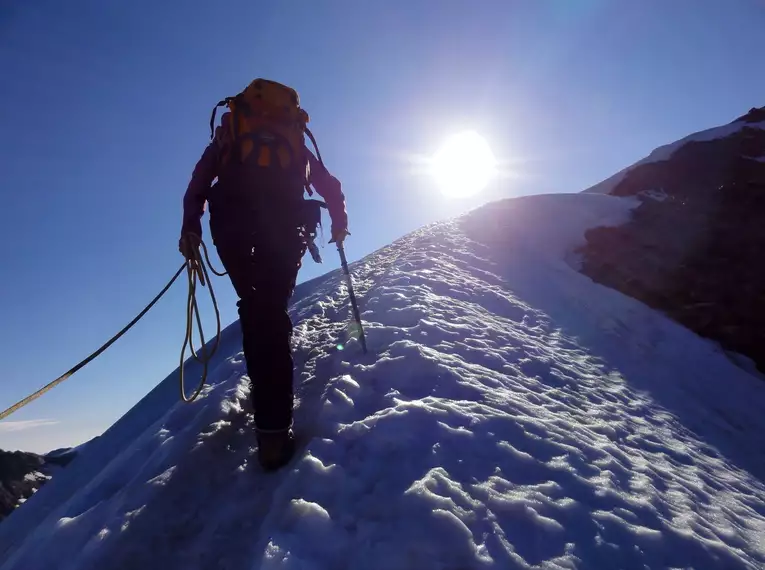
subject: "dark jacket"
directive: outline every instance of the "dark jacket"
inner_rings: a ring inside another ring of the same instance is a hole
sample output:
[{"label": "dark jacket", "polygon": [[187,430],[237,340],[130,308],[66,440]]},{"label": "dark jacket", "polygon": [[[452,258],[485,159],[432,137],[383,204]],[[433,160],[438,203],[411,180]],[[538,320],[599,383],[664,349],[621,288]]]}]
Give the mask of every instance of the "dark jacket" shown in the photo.
[{"label": "dark jacket", "polygon": [[[206,202],[213,200],[218,184],[213,187],[213,182],[221,173],[222,157],[227,126],[229,122],[224,117],[221,126],[217,127],[214,138],[206,148],[196,165],[183,199],[183,215],[182,234],[191,233],[202,236],[201,219],[204,212]],[[347,229],[347,216],[344,197],[340,183],[307,148],[303,147],[307,164],[307,181],[326,202],[332,222],[332,234]],[[247,187],[248,180],[238,180],[240,186]]]}]

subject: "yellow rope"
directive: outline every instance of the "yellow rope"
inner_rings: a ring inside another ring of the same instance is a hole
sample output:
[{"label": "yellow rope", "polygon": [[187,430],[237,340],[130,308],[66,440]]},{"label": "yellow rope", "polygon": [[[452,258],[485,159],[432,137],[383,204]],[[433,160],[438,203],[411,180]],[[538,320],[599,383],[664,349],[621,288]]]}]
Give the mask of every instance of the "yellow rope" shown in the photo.
[{"label": "yellow rope", "polygon": [[167,291],[181,274],[186,264],[184,263],[167,284],[153,300],[127,325],[96,351],[68,371],[39,390],[0,413],[0,420],[4,419],[17,410],[27,405],[70,377],[100,355],[137,323],[154,305]]},{"label": "yellow rope", "polygon": [[[204,259],[200,256],[198,248],[195,248],[193,258],[184,262],[165,286],[139,314],[101,347],[62,375],[35,392],[0,413],[0,421],[37,399],[70,377],[98,357],[137,323],[159,300],[169,289],[185,269],[187,270],[189,287],[186,316],[187,316],[186,335],[181,353],[180,374],[180,383],[182,399],[187,402],[194,401],[201,391],[207,378],[208,363],[216,351],[220,343],[221,324],[218,306],[207,272],[207,265],[215,275],[224,276],[226,272],[218,272],[210,265],[208,250],[203,241],[197,239],[204,252]],[[215,345],[208,356],[204,340],[201,321],[196,300],[196,287],[197,279],[203,286],[208,285],[216,316],[217,328]],[[187,344],[190,347],[193,357],[203,365],[203,373],[199,385],[190,398],[186,397],[184,386],[183,360]],[[193,320],[196,320],[204,354],[199,358],[192,344]]]},{"label": "yellow rope", "polygon": [[[217,302],[207,269],[208,267],[215,275],[226,276],[225,272],[217,272],[210,262],[206,244],[197,236],[193,236],[201,246],[204,253],[204,260],[200,254],[198,247],[193,247],[193,257],[187,260],[186,265],[189,286],[186,309],[186,331],[180,355],[179,378],[181,399],[188,403],[193,402],[201,392],[205,384],[208,373],[208,364],[220,346],[221,325],[220,314]],[[208,286],[215,313],[217,330],[215,343],[208,355],[196,297],[197,280],[203,287]],[[184,368],[185,354],[187,346],[189,347],[193,358],[204,366],[199,384],[190,397],[186,396],[184,380]],[[193,324],[195,320],[201,343],[202,357],[198,355],[193,345]]]}]

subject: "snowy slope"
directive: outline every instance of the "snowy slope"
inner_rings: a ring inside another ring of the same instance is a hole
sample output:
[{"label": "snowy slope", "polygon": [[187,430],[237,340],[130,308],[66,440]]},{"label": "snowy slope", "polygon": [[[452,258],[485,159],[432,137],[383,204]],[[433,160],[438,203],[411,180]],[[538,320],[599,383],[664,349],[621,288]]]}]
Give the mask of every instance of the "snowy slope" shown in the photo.
[{"label": "snowy slope", "polygon": [[697,132],[672,143],[656,148],[646,157],[597,184],[583,191],[585,193],[591,193],[610,194],[625,178],[629,172],[638,166],[670,159],[673,153],[686,144],[692,142],[705,142],[728,137],[740,131],[744,128],[754,128],[765,129],[765,121],[753,123],[742,118],[729,124],[716,127]]},{"label": "snowy slope", "polygon": [[266,476],[257,467],[247,411],[247,390],[237,330],[229,327],[209,388],[194,405],[177,403],[174,373],[105,434],[0,527],[0,569],[224,569],[721,568],[757,568],[765,565],[765,474],[765,384],[732,364],[718,348],[637,302],[594,283],[573,269],[571,253],[588,226],[623,223],[635,202],[604,195],[582,194],[529,197],[490,205],[463,218],[422,229],[353,265],[371,352],[365,357],[353,339],[339,350],[349,312],[345,287],[338,271],[300,287],[292,312],[296,320],[298,426],[306,444],[289,468]]}]

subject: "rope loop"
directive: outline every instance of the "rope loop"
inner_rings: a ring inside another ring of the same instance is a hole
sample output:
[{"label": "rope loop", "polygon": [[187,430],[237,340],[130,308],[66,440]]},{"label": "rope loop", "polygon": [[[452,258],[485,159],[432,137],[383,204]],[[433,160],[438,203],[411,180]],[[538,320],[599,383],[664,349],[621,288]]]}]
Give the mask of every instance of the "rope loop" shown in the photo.
[{"label": "rope loop", "polygon": [[[218,276],[226,276],[227,272],[219,272],[210,264],[208,248],[200,237],[191,235],[199,246],[193,248],[192,256],[184,262],[165,286],[139,314],[102,346],[62,375],[0,413],[0,421],[37,399],[76,373],[98,357],[135,325],[166,293],[186,268],[189,286],[186,309],[186,334],[181,352],[180,367],[180,389],[183,402],[193,402],[202,391],[207,378],[209,361],[217,350],[220,344],[221,327],[220,314],[216,298],[209,278],[208,269]],[[196,299],[196,290],[197,282],[208,287],[215,312],[217,328],[215,344],[208,354]],[[184,358],[187,345],[191,348],[192,357],[203,365],[202,377],[191,397],[186,396],[184,384]],[[202,345],[202,356],[198,354],[193,345],[193,324],[195,320]],[[199,245],[204,253],[204,257],[200,256]]]},{"label": "rope loop", "polygon": [[[220,346],[221,326],[220,312],[212,285],[209,276],[208,269],[218,276],[225,276],[227,272],[219,272],[213,267],[209,259],[209,253],[206,245],[199,236],[191,234],[185,239],[192,239],[200,245],[191,248],[191,257],[187,259],[185,265],[188,281],[188,293],[186,307],[186,330],[180,356],[179,374],[180,392],[182,400],[188,403],[193,402],[203,390],[208,374],[209,363]],[[197,284],[208,288],[216,317],[216,338],[213,346],[209,353],[205,342],[203,328],[196,297]],[[184,367],[185,355],[187,346],[193,358],[202,365],[203,369],[200,381],[190,397],[186,395],[184,376]],[[194,322],[196,324],[201,346],[201,356],[194,347],[193,340]],[[204,256],[200,254],[199,246],[201,246]]]}]

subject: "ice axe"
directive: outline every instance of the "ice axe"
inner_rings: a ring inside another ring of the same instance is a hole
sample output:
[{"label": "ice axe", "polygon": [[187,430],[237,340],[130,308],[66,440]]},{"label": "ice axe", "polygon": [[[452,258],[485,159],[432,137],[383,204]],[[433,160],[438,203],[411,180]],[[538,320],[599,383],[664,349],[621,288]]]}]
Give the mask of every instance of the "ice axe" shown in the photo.
[{"label": "ice axe", "polygon": [[364,353],[365,355],[367,352],[367,348],[365,335],[355,295],[351,275],[349,270],[344,248],[342,241],[338,241],[337,246],[343,271],[347,282],[354,318],[359,327],[360,335],[359,339]]}]

